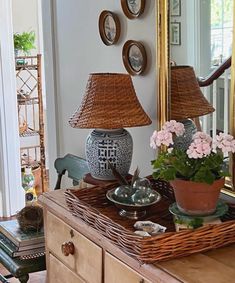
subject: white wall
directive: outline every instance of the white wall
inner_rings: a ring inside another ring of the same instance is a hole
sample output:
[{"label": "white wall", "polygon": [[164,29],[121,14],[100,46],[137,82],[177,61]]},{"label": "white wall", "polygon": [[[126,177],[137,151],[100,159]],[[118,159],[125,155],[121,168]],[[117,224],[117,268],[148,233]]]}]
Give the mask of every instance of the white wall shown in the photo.
[{"label": "white wall", "polygon": [[17,107],[15,91],[16,88],[15,83],[14,58],[13,45],[13,37],[12,18],[11,7],[12,9],[11,1],[7,0],[0,0],[0,78],[0,217],[8,217],[15,214],[25,205],[23,188],[21,190],[21,180],[20,163],[18,131],[17,114]]},{"label": "white wall", "polygon": [[36,37],[35,43],[36,49],[31,50],[31,55],[36,55],[38,52],[39,40],[38,19],[38,0],[12,0],[12,11],[13,25],[13,29],[14,33],[20,33],[24,32],[35,31]]},{"label": "white wall", "polygon": [[[120,1],[114,0],[101,0],[97,1],[89,0],[84,1],[80,0],[73,0],[67,1],[57,0],[50,3],[55,3],[54,7],[48,6],[48,3],[43,3],[43,22],[45,34],[44,41],[45,55],[47,60],[52,60],[55,67],[53,74],[57,81],[54,87],[51,86],[53,80],[47,81],[47,87],[56,90],[56,96],[54,102],[56,109],[50,118],[48,115],[48,127],[55,122],[58,130],[58,156],[62,156],[67,153],[71,153],[85,157],[85,140],[90,130],[78,129],[71,128],[68,123],[69,118],[80,104],[86,85],[89,73],[94,72],[126,72],[122,62],[122,47],[126,40],[132,39],[142,41],[146,48],[148,59],[148,66],[145,75],[133,77],[133,82],[139,99],[141,104],[154,123],[150,126],[129,129],[132,135],[134,143],[134,151],[131,172],[138,164],[142,175],[152,174],[150,162],[155,157],[155,152],[150,149],[149,144],[149,138],[156,126],[156,75],[155,70],[156,54],[155,45],[156,41],[155,22],[155,0],[147,0],[144,14],[140,18],[133,20],[128,20],[122,11]],[[98,28],[98,22],[99,14],[104,10],[109,10],[116,13],[119,17],[121,22],[121,37],[116,45],[108,46],[104,45],[100,38]],[[54,19],[52,17],[52,22],[48,20],[48,9],[51,9]],[[46,65],[46,70],[52,79],[51,66]],[[50,55],[54,53],[50,50],[54,45],[55,51],[53,61]],[[51,35],[54,39],[51,42]],[[48,105],[53,101],[48,101]]]},{"label": "white wall", "polygon": [[181,44],[179,45],[170,45],[171,56],[171,60],[175,60],[177,65],[187,65],[188,63],[188,48],[189,48],[188,44],[187,35],[187,31],[189,27],[187,23],[187,2],[191,0],[186,1],[182,0],[181,3],[181,15],[179,16],[171,16],[170,18],[170,22],[172,23],[176,22],[180,22],[181,26],[181,34],[180,32]]}]

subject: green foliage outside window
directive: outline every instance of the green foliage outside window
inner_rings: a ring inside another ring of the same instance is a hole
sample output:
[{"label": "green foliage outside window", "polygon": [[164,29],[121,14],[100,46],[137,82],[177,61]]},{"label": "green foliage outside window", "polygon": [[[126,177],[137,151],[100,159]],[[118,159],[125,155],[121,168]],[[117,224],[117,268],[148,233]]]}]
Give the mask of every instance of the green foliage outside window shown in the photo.
[{"label": "green foliage outside window", "polygon": [[14,35],[14,49],[22,51],[25,55],[28,55],[30,52],[30,50],[35,49],[35,33],[34,31],[30,31],[30,32],[16,33]]}]

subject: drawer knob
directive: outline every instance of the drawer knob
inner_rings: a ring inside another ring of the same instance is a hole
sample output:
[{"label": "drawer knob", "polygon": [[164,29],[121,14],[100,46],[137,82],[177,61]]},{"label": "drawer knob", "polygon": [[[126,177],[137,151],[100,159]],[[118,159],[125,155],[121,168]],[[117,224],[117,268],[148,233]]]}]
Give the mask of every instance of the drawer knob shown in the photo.
[{"label": "drawer knob", "polygon": [[61,247],[61,249],[62,253],[66,256],[69,256],[69,254],[73,255],[75,251],[75,249],[74,244],[70,241],[66,242],[64,242]]},{"label": "drawer knob", "polygon": [[146,280],[142,279],[138,282],[141,283],[145,283],[145,281]]}]

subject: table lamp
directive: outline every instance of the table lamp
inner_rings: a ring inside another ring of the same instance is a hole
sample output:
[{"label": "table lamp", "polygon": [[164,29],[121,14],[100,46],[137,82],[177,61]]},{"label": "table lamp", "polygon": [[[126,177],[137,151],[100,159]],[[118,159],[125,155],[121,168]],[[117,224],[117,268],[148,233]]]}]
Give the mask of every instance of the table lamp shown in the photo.
[{"label": "table lamp", "polygon": [[142,126],[151,124],[151,120],[145,112],[139,102],[135,92],[131,77],[127,74],[115,73],[94,73],[89,75],[87,86],[81,105],[69,120],[70,125],[75,128],[91,128],[95,129],[88,135],[86,142],[86,157],[91,175],[94,178],[102,180],[113,180],[115,178],[109,165],[109,161],[119,173],[124,176],[128,174],[132,160],[133,144],[132,138],[128,131],[123,128]]},{"label": "table lamp", "polygon": [[207,100],[204,96],[201,90],[199,85],[194,71],[192,67],[188,66],[171,66],[170,91],[170,119],[176,120],[182,122],[185,127],[185,134],[183,138],[177,137],[174,142],[176,146],[182,148],[186,149],[191,144],[192,136],[197,130],[196,126],[190,118],[194,118],[208,114],[215,110]]}]

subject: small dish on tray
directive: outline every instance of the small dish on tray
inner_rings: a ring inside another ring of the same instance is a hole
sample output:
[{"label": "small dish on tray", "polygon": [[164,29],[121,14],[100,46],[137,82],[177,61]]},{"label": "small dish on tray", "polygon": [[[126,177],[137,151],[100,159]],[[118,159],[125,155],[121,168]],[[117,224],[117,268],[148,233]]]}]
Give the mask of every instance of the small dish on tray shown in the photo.
[{"label": "small dish on tray", "polygon": [[214,213],[209,215],[187,215],[181,212],[178,208],[176,203],[172,203],[169,207],[169,210],[173,217],[176,229],[177,232],[181,230],[193,229],[210,224],[220,224],[221,222],[220,217],[221,217],[228,212],[228,206],[224,201],[220,200],[219,200],[217,204],[216,209]]},{"label": "small dish on tray", "polygon": [[106,194],[107,199],[113,203],[119,210],[119,215],[122,216],[126,217],[130,219],[138,219],[143,218],[146,214],[147,209],[159,202],[161,198],[161,195],[157,192],[155,190],[151,190],[151,192],[153,199],[150,203],[141,204],[137,203],[123,203],[115,199],[115,192],[116,188],[109,190]]}]

